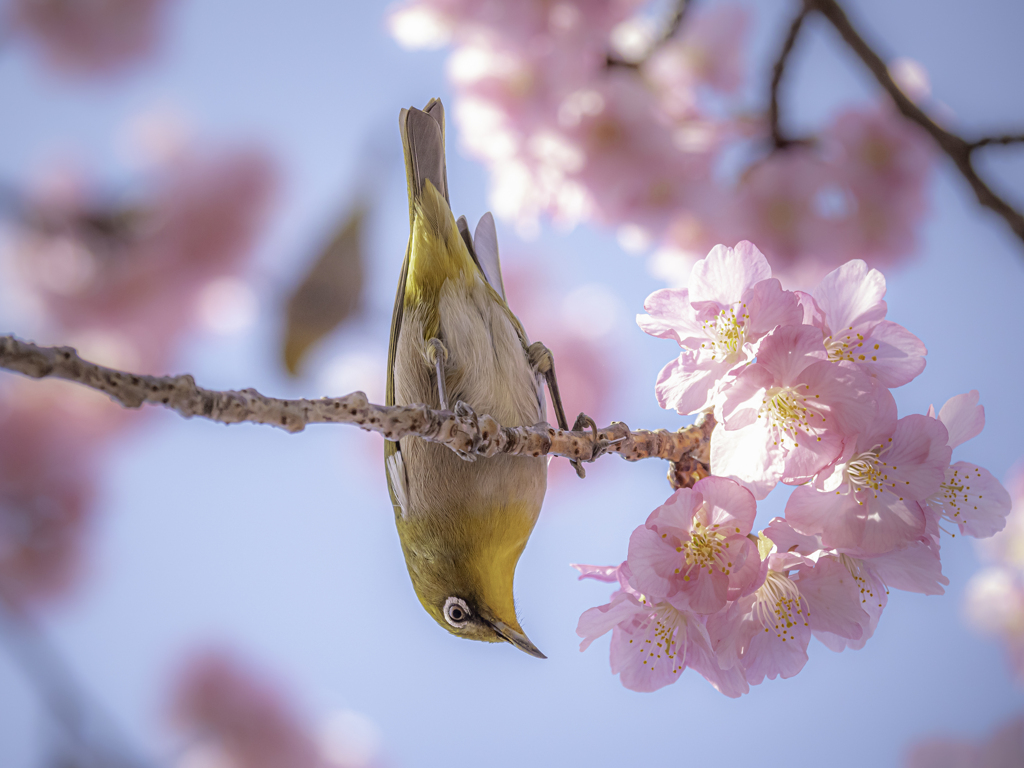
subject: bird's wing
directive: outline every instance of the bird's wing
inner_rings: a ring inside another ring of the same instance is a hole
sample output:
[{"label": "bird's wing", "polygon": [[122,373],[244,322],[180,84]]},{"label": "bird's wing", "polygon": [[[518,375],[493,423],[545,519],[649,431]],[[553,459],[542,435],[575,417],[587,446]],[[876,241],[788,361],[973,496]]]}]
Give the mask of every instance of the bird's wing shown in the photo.
[{"label": "bird's wing", "polygon": [[505,294],[501,272],[496,230],[492,214],[488,212],[482,216],[477,225],[473,239],[475,258],[489,284],[493,287],[500,296],[505,299]]}]

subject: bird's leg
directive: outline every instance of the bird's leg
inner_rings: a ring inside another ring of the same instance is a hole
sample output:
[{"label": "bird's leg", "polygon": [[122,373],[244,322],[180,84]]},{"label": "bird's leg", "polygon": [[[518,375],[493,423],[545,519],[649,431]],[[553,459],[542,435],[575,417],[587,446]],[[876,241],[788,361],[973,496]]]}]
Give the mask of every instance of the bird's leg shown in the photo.
[{"label": "bird's leg", "polygon": [[448,410],[447,396],[444,371],[444,363],[447,359],[448,355],[448,351],[441,340],[435,337],[428,340],[427,345],[426,352],[428,360],[434,363],[436,368],[437,384],[440,406],[441,410]]},{"label": "bird's leg", "polygon": [[[553,354],[542,342],[533,342],[527,350],[528,357],[531,367],[535,373],[544,377],[550,394],[559,428],[564,431],[568,431],[568,426],[559,391],[554,367]],[[585,472],[579,460],[571,459],[571,463],[580,478],[585,477]]]}]

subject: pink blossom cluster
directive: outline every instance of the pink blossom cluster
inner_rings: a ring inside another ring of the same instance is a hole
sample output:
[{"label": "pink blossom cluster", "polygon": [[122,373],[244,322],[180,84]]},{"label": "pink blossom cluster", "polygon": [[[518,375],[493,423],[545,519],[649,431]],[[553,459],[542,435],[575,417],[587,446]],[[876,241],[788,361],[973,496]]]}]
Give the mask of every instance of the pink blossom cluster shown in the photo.
[{"label": "pink blossom cluster", "polygon": [[[739,101],[744,83],[748,10],[729,5],[688,9],[678,30],[667,40],[657,43],[642,0],[524,0],[409,0],[390,14],[391,33],[407,48],[453,46],[447,69],[457,95],[453,110],[464,146],[490,168],[492,204],[498,214],[517,221],[521,233],[533,232],[542,213],[568,225],[590,218],[618,228],[623,244],[640,249],[659,243],[653,266],[659,273],[678,275],[717,242],[757,241],[786,280],[814,279],[854,256],[882,265],[910,255],[926,206],[925,194],[933,153],[929,138],[887,106],[871,105],[838,112],[813,140],[775,148],[766,122]],[[752,158],[746,167],[726,172],[738,156]]]},{"label": "pink blossom cluster", "polygon": [[1024,464],[1019,463],[1006,480],[1012,499],[1012,508],[1007,518],[1005,528],[990,539],[978,543],[979,553],[989,563],[969,580],[965,596],[965,613],[972,626],[999,638],[1004,646],[1010,664],[1020,682],[1024,684]]},{"label": "pink blossom cluster", "polygon": [[[927,594],[943,593],[939,535],[944,524],[981,539],[1002,530],[1011,504],[1007,492],[987,470],[963,461],[952,462],[952,450],[982,431],[985,416],[976,391],[951,398],[939,411],[899,417],[890,388],[908,383],[924,369],[925,346],[909,331],[886,318],[884,277],[861,261],[850,261],[827,275],[810,294],[784,290],[759,250],[746,240],[731,248],[719,245],[694,266],[687,288],[659,290],[648,298],[638,323],[649,335],[676,340],[682,351],[660,374],[655,390],[662,406],[687,415],[709,409],[717,421],[711,437],[711,476],[676,492],[631,534],[626,561],[618,567],[577,566],[584,576],[620,583],[610,603],[584,612],[577,630],[586,645],[611,629],[611,666],[629,689],[650,691],[675,681],[686,667],[692,667],[726,695],[739,696],[766,678],[791,677],[803,668],[812,634],[833,650],[860,649],[874,632],[892,588]],[[757,505],[780,482],[794,486],[783,516],[753,535]]]},{"label": "pink blossom cluster", "polygon": [[[0,286],[11,332],[37,342],[73,345],[87,358],[112,367],[161,374],[168,372],[180,339],[200,322],[203,310],[222,312],[231,308],[231,286],[244,286],[238,277],[266,215],[274,176],[269,160],[257,151],[243,150],[218,156],[182,155],[156,179],[153,190],[133,204],[119,207],[97,205],[97,198],[70,184],[56,185],[27,204],[26,214],[0,252]],[[102,445],[133,421],[127,411],[94,392],[61,382],[34,382],[7,376],[0,384],[0,600],[19,610],[63,594],[80,572],[82,545],[92,517],[92,480]]]}]

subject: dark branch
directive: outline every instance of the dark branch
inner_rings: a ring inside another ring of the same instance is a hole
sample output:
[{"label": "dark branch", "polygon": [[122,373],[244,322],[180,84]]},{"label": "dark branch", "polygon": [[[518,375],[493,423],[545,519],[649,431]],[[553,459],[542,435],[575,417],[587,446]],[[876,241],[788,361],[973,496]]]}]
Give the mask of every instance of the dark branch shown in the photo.
[{"label": "dark branch", "polygon": [[1018,143],[1024,143],[1024,134],[1010,134],[1006,135],[985,137],[968,143],[968,149],[971,151],[982,147],[994,145],[1008,145]]},{"label": "dark branch", "polygon": [[885,63],[856,30],[836,0],[804,0],[805,10],[815,10],[822,14],[840,34],[845,42],[867,67],[893,100],[899,111],[908,119],[916,123],[929,133],[945,154],[952,159],[957,168],[971,186],[980,204],[992,210],[1002,217],[1018,237],[1024,240],[1024,216],[995,193],[978,175],[971,162],[972,149],[991,143],[1012,143],[981,140],[981,144],[969,142],[962,138],[943,129],[902,92],[890,75]]},{"label": "dark branch", "polygon": [[805,143],[801,141],[784,138],[780,125],[779,90],[788,59],[791,53],[808,12],[808,7],[803,7],[792,22],[785,40],[773,67],[770,91],[769,120],[772,141],[775,148],[782,149],[795,143]]}]

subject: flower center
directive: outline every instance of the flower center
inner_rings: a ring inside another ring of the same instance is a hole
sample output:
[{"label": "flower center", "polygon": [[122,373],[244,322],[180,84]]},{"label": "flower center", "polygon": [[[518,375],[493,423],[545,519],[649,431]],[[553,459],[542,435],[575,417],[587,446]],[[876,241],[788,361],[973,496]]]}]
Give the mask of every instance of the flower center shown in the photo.
[{"label": "flower center", "polygon": [[781,431],[795,437],[798,430],[809,431],[812,426],[812,420],[820,419],[823,425],[826,420],[817,401],[818,396],[810,393],[809,385],[777,386],[769,388],[765,393],[757,418],[767,418],[769,426],[777,428]]},{"label": "flower center", "polygon": [[[862,575],[863,561],[859,559],[846,554],[840,553],[839,558],[840,563],[844,565],[853,578],[860,592],[861,602],[866,605],[869,601],[874,602],[879,601],[881,598],[876,596],[874,589],[867,579]],[[878,602],[878,608],[884,607],[882,603]]]},{"label": "flower center", "polygon": [[[670,674],[678,674],[683,671],[685,662],[684,658],[685,646],[681,654],[678,641],[685,639],[686,625],[686,617],[668,603],[662,602],[653,607],[653,613],[647,622],[646,631],[639,632],[629,640],[630,644],[641,643],[640,653],[647,656],[642,662],[652,673],[659,664],[670,664]],[[646,598],[641,596],[641,603],[648,605]]]},{"label": "flower center", "polygon": [[[746,304],[738,304],[739,315],[737,315],[737,306],[732,306],[721,310],[713,319],[704,321],[703,328],[706,335],[710,340],[712,359],[726,358],[740,351],[746,340],[745,322],[750,319],[746,311]],[[707,344],[702,344],[702,348],[707,348]]]},{"label": "flower center", "polygon": [[[963,524],[967,522],[972,511],[977,509],[977,496],[973,500],[970,490],[971,477],[966,469],[955,467],[949,467],[946,471],[946,476],[939,488],[925,503],[938,511],[945,520],[957,524]],[[981,481],[979,468],[974,468],[975,480]]]},{"label": "flower center", "polygon": [[753,610],[766,632],[774,631],[782,641],[795,640],[795,628],[800,625],[808,626],[809,610],[801,598],[796,584],[784,574],[769,570],[765,583],[756,592]]},{"label": "flower center", "polygon": [[825,337],[824,344],[829,360],[833,362],[847,361],[856,362],[867,362],[868,358],[873,362],[877,362],[877,353],[881,345],[875,343],[868,348],[864,348],[865,340],[864,336],[858,333],[850,333],[852,326],[847,332],[836,337],[830,336]]},{"label": "flower center", "polygon": [[877,492],[884,490],[884,482],[888,479],[885,470],[889,467],[884,462],[880,462],[881,445],[876,445],[872,449],[854,455],[847,464],[846,474],[850,490],[855,493],[862,490],[872,490],[877,498]]},{"label": "flower center", "polygon": [[[684,563],[687,571],[695,567],[700,570],[706,570],[710,575],[717,566],[723,574],[730,575],[732,564],[728,551],[729,544],[726,540],[726,535],[718,531],[719,525],[715,524],[710,528],[695,520],[694,526],[690,539],[677,548],[677,552],[684,553]],[[691,576],[688,571],[683,577],[685,581],[689,581]],[[677,568],[674,572],[679,573],[681,569]]]}]

